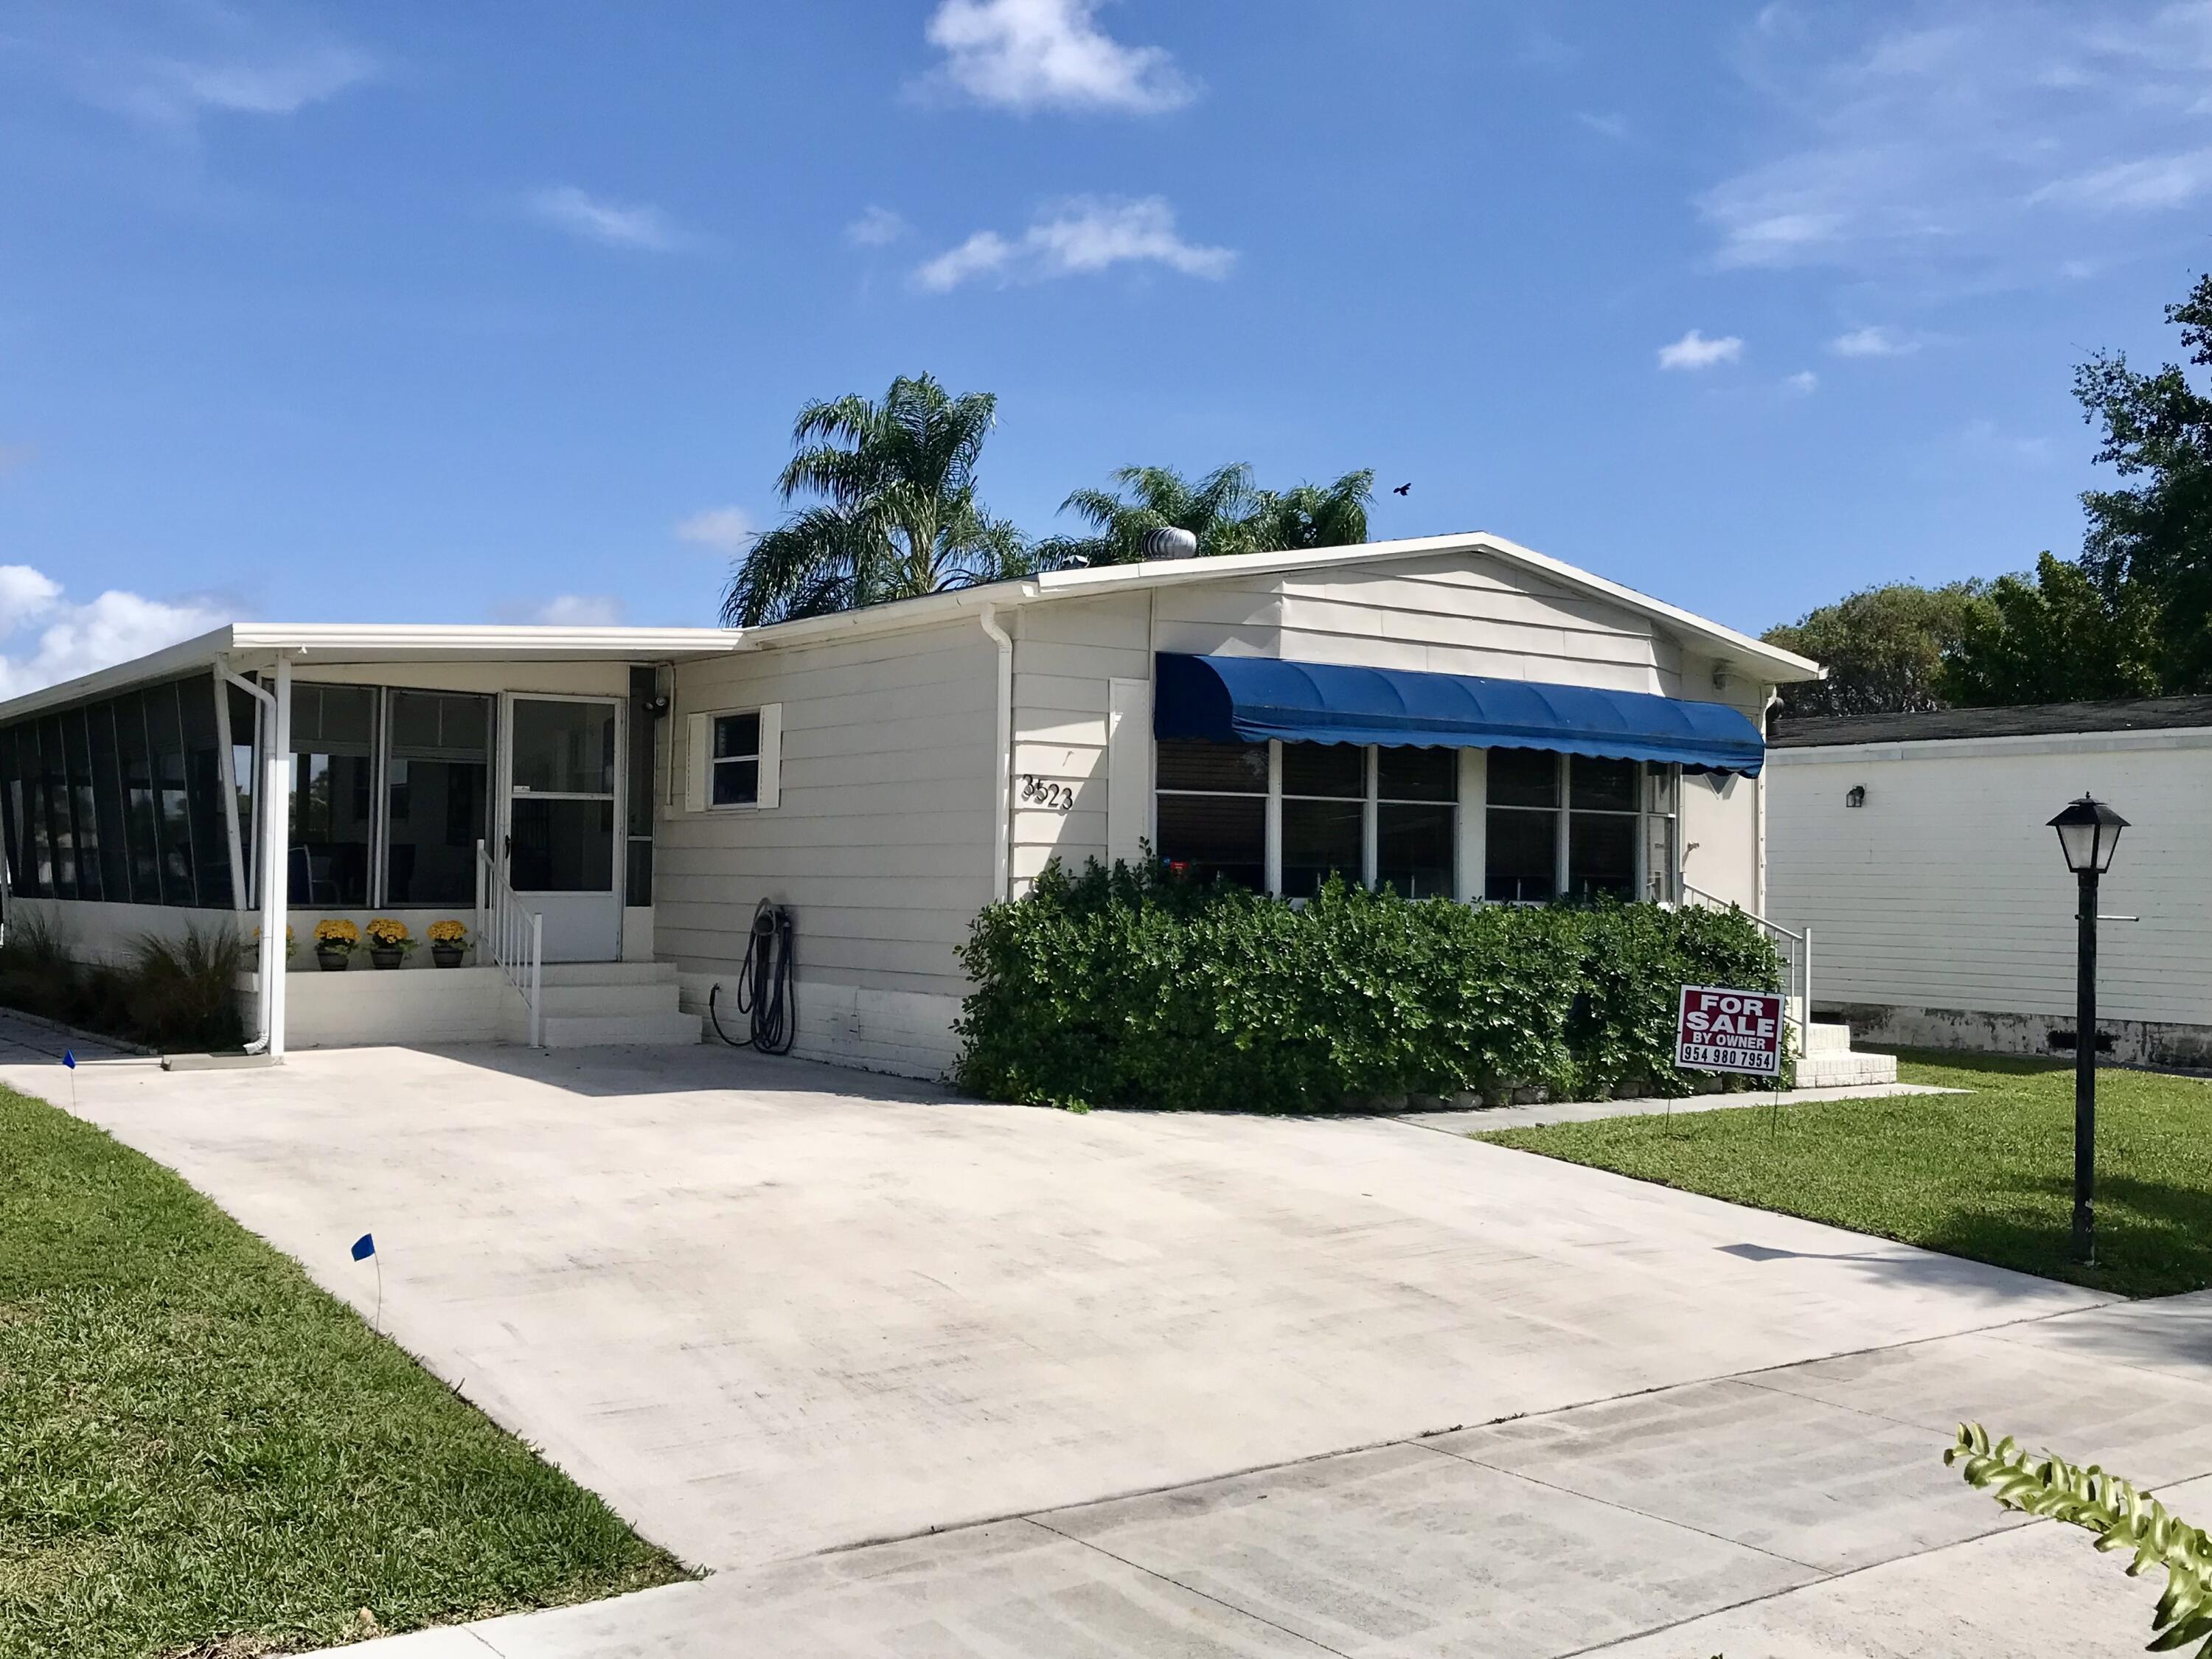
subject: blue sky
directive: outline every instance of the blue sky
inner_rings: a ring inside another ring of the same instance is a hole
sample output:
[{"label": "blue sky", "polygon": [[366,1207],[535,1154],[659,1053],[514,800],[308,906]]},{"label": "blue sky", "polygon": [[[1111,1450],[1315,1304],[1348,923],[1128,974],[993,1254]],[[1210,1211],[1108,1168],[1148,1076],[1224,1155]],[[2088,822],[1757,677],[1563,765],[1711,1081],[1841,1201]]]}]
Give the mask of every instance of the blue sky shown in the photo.
[{"label": "blue sky", "polygon": [[1471,3],[1468,1],[815,0],[800,6],[653,0],[623,8],[503,0],[324,8],[269,0],[0,1],[0,690],[64,676],[231,614],[303,619],[711,621],[730,553],[780,510],[771,489],[799,404],[922,371],[1001,399],[982,478],[991,507],[1042,533],[1064,494],[1126,463],[1253,463],[1267,484],[1378,468],[1377,536],[1489,528],[1753,631],[1870,581],[1996,574],[2076,546],[2094,441],[2067,393],[2071,364],[2098,347],[2170,356],[2160,312],[2203,266],[2212,174],[2212,3]]}]

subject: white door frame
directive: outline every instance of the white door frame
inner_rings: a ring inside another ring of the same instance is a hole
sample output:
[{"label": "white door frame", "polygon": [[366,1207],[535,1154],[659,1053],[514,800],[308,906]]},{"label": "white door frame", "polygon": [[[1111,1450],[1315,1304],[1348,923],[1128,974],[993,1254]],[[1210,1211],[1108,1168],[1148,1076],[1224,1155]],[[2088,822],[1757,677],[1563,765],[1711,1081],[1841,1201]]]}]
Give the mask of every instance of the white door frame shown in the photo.
[{"label": "white door frame", "polygon": [[[612,709],[615,737],[609,888],[603,891],[540,891],[514,889],[525,908],[544,916],[545,961],[618,961],[622,958],[623,886],[626,875],[627,743],[625,698],[608,695],[503,690],[499,696],[497,829],[501,870],[513,885],[512,852],[515,704],[524,701],[603,705]],[[536,799],[603,800],[611,797],[595,793],[532,792]],[[597,915],[594,907],[603,902],[607,915]]]}]

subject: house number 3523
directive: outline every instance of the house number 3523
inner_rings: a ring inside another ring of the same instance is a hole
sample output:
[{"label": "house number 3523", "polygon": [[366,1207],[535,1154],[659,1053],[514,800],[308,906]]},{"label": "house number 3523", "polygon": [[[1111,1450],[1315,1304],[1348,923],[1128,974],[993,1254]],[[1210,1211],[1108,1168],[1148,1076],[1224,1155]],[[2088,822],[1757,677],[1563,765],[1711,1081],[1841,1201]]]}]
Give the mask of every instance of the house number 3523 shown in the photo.
[{"label": "house number 3523", "polygon": [[1033,775],[1025,775],[1022,781],[1021,799],[1024,803],[1042,806],[1044,810],[1066,812],[1072,809],[1075,798],[1073,790],[1065,784],[1039,778]]}]

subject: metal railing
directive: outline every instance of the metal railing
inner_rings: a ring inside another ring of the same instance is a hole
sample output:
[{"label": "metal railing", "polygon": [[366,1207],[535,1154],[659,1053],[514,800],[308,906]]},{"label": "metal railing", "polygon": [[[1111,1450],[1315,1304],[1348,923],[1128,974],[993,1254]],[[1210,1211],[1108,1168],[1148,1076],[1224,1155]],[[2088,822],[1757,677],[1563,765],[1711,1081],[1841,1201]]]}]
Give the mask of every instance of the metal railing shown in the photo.
[{"label": "metal railing", "polygon": [[1741,910],[1775,946],[1784,964],[1784,1020],[1799,1025],[1796,1052],[1802,1055],[1807,1052],[1807,1029],[1812,1019],[1813,943],[1811,928],[1795,933],[1735,904],[1685,883],[1683,888],[1684,902],[1717,910]]},{"label": "metal railing", "polygon": [[477,841],[477,938],[479,951],[489,957],[522,997],[528,1012],[530,1046],[541,1046],[542,1020],[543,915],[526,910],[507,882],[504,872],[489,854],[485,841]]}]

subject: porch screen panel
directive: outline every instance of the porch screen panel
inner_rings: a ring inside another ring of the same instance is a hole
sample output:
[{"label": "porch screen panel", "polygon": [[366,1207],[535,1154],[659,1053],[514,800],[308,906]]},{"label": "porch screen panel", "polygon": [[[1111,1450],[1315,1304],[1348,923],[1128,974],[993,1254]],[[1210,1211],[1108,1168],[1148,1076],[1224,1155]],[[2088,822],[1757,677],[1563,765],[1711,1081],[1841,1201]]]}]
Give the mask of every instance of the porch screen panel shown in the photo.
[{"label": "porch screen panel", "polygon": [[144,904],[161,903],[160,820],[143,693],[130,692],[114,700],[112,708],[123,787],[125,834],[130,863],[130,888],[133,902]]},{"label": "porch screen panel", "polygon": [[193,851],[194,902],[205,908],[230,908],[233,903],[228,833],[223,778],[228,757],[222,753],[214,699],[216,688],[210,676],[176,683],[185,747],[186,806]]},{"label": "porch screen panel", "polygon": [[149,740],[152,756],[162,902],[174,906],[191,906],[195,902],[193,848],[187,792],[185,748],[176,684],[172,684],[149,688],[143,695]]},{"label": "porch screen panel", "polygon": [[38,721],[44,803],[52,850],[53,889],[56,897],[77,898],[76,840],[66,768],[64,743],[60,716],[48,715]]},{"label": "porch screen panel", "polygon": [[95,902],[105,896],[100,860],[97,815],[93,790],[86,710],[81,707],[63,711],[60,717],[70,812],[75,840],[78,898]]},{"label": "porch screen panel", "polygon": [[27,896],[38,896],[37,878],[27,850],[24,781],[18,757],[18,727],[0,729],[0,835],[4,835],[4,846],[11,891]]},{"label": "porch screen panel", "polygon": [[125,821],[125,797],[117,740],[115,702],[109,699],[87,710],[94,792],[97,815],[101,880],[104,896],[112,902],[131,902],[133,891]]},{"label": "porch screen panel", "polygon": [[362,908],[369,903],[370,850],[374,806],[373,776],[377,694],[371,687],[295,684],[292,690],[292,794],[289,809],[289,887],[295,904]]},{"label": "porch screen panel", "polygon": [[390,693],[389,752],[386,767],[386,903],[395,906],[462,906],[474,902],[477,844],[489,833],[492,699],[480,696],[396,690]]}]

